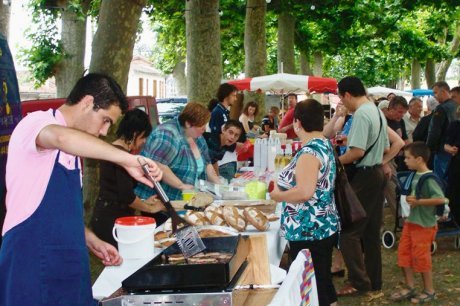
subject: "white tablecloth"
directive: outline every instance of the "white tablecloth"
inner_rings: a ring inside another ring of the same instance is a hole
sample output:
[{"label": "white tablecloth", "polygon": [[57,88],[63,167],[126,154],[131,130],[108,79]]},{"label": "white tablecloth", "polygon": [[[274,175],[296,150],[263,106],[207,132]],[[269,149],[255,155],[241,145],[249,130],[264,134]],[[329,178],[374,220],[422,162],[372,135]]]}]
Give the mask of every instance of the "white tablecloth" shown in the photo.
[{"label": "white tablecloth", "polygon": [[[159,253],[161,252],[161,249],[155,249],[154,255],[152,257],[141,259],[132,259],[124,261],[121,266],[111,267],[106,267],[99,276],[92,288],[94,297],[99,299],[109,296],[121,287],[121,282],[144,265]],[[278,221],[271,222],[269,230],[265,232],[257,231],[253,226],[248,226],[247,231],[242,233],[244,235],[248,235],[264,233],[267,235],[267,245],[269,257],[269,261],[271,265],[271,269],[272,283],[283,281],[283,274],[278,267],[284,250],[286,245],[286,240],[279,236],[279,228],[280,224],[278,219]]]}]

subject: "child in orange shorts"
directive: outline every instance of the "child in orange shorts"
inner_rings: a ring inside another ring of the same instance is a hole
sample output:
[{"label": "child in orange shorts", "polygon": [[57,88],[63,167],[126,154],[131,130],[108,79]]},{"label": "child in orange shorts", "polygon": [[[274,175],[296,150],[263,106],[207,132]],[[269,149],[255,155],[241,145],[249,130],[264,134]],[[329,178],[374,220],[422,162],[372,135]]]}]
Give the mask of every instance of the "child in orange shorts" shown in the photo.
[{"label": "child in orange shorts", "polygon": [[[405,280],[406,287],[400,291],[393,294],[390,299],[393,301],[402,301],[408,299],[413,303],[424,303],[432,301],[436,298],[432,278],[431,249],[431,245],[435,238],[437,229],[436,210],[436,205],[439,205],[448,203],[439,184],[432,178],[428,178],[421,187],[421,195],[419,199],[416,199],[415,194],[416,186],[419,179],[422,175],[430,171],[427,166],[430,155],[430,149],[422,142],[409,143],[404,149],[405,157],[405,163],[410,170],[415,170],[416,173],[412,181],[411,195],[407,196],[406,200],[410,207],[410,213],[404,224],[398,250],[398,264],[402,269]],[[414,273],[421,273],[424,288],[421,293],[415,294]]]}]

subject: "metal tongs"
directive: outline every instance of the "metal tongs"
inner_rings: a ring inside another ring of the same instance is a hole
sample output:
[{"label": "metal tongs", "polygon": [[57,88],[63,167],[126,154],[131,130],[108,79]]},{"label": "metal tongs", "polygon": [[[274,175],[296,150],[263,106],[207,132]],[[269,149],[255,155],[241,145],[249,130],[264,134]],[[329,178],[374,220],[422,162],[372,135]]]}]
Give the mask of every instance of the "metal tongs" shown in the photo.
[{"label": "metal tongs", "polygon": [[[162,201],[172,221],[172,232],[175,234],[177,242],[185,258],[190,257],[206,249],[206,248],[195,227],[191,226],[186,220],[179,216],[171,204],[169,198],[166,194],[161,186],[151,175],[147,163],[142,157],[138,157],[138,161],[141,166],[145,176],[152,182],[154,189]],[[181,228],[177,229],[180,224],[184,224]]]}]

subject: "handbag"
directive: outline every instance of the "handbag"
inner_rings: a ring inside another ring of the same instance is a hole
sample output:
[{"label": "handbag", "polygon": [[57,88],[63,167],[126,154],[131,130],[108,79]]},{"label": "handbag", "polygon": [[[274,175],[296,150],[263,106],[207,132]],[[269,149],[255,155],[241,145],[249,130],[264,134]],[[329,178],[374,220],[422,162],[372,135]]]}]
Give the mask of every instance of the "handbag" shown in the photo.
[{"label": "handbag", "polygon": [[342,229],[347,229],[353,224],[366,218],[366,213],[361,203],[352,187],[348,181],[347,174],[344,167],[338,158],[337,154],[334,152],[335,159],[336,165],[336,172],[335,187],[334,191],[335,201],[337,209],[340,219]]}]

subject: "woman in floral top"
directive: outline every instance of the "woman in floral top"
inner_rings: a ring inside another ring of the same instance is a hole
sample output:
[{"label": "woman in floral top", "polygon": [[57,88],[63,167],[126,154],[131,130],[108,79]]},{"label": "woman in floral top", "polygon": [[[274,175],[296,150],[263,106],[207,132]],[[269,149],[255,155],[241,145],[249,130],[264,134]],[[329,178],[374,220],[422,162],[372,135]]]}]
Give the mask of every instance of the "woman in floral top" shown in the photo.
[{"label": "woman in floral top", "polygon": [[280,174],[277,183],[270,195],[272,199],[283,203],[283,211],[281,217],[281,233],[289,243],[289,256],[292,262],[301,249],[310,249],[314,266],[317,283],[319,301],[319,305],[335,305],[337,301],[336,292],[332,281],[331,268],[333,246],[337,244],[339,227],[338,216],[335,204],[334,195],[336,168],[332,145],[323,135],[324,113],[322,105],[313,98],[297,103],[294,113],[294,130],[303,145],[296,155]]}]

